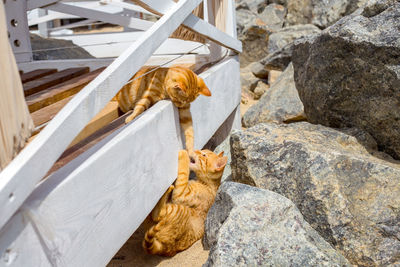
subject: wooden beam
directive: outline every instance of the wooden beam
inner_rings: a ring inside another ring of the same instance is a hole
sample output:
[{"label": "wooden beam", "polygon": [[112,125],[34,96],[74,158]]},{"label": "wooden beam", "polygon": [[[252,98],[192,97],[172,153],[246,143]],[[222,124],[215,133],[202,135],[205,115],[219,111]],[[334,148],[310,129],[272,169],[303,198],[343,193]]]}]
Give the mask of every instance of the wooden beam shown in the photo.
[{"label": "wooden beam", "polygon": [[75,5],[72,3],[68,4],[59,2],[52,4],[45,7],[46,9],[75,15],[84,18],[91,19],[95,19],[101,21],[110,23],[126,27],[141,30],[146,30],[150,28],[153,24],[153,22],[148,21],[130,17],[123,16],[115,14],[111,14],[106,12],[93,9],[89,8],[82,7]]},{"label": "wooden beam", "polygon": [[77,93],[85,86],[102,72],[105,68],[104,67],[88,73],[84,74],[51,87],[34,94],[30,95],[26,97],[26,101],[30,112],[34,112],[38,110],[54,103]]},{"label": "wooden beam", "polygon": [[[228,34],[218,29],[212,25],[199,18],[192,14],[190,14],[182,24],[187,27],[196,32],[202,36],[218,44],[233,50],[239,53],[242,52],[242,45],[240,41]],[[149,0],[143,0],[139,1],[147,5],[149,9],[153,10],[157,13],[163,14],[167,11],[169,7],[166,3],[169,2],[174,3],[170,0],[164,0],[164,5],[160,5],[159,1]]]},{"label": "wooden beam", "polygon": [[119,114],[118,109],[118,102],[116,101],[111,101],[95,116],[75,138],[71,143],[69,146],[72,146],[78,143],[94,133],[107,125],[114,120],[117,119]]},{"label": "wooden beam", "polygon": [[57,113],[71,100],[73,96],[72,96],[65,98],[60,101],[57,102],[32,113],[31,112],[31,116],[33,120],[35,126],[38,127],[49,121],[54,118]]},{"label": "wooden beam", "polygon": [[35,80],[33,80],[24,84],[23,85],[25,97],[46,89],[52,86],[89,72],[89,68],[85,67],[81,67],[79,68],[72,68],[61,71]]},{"label": "wooden beam", "polygon": [[40,78],[56,72],[57,72],[57,69],[39,69],[37,70],[32,71],[25,73],[24,72],[21,76],[21,82],[24,83]]},{"label": "wooden beam", "polygon": [[43,177],[74,138],[86,125],[111,99],[117,92],[144,64],[152,54],[173,32],[202,0],[181,0],[175,5],[171,6],[170,10],[163,16],[144,34],[143,39],[137,41],[130,47],[97,77],[83,89],[66,105],[37,137],[23,150],[17,156],[0,174],[0,220],[0,229],[6,223],[34,189],[36,185]]}]

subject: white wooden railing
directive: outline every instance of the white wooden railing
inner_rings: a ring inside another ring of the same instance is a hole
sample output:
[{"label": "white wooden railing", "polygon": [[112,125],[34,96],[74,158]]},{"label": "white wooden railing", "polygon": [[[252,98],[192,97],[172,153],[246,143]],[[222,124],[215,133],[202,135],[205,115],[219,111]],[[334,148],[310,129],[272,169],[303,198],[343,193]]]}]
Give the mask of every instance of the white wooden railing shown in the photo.
[{"label": "white wooden railing", "polygon": [[[100,266],[105,264],[139,225],[154,206],[158,199],[175,178],[177,153],[182,146],[177,111],[169,101],[161,101],[133,122],[114,133],[39,184],[39,182],[71,142],[85,126],[110,100],[117,92],[146,62],[158,47],[182,24],[221,46],[241,53],[241,44],[235,37],[234,2],[227,1],[230,9],[227,24],[231,26],[224,32],[191,14],[192,10],[203,0],[180,0],[177,4],[171,0],[147,0],[143,2],[164,15],[144,32],[142,37],[135,42],[103,71],[100,75],[77,94],[57,115],[47,126],[0,174],[0,266],[84,266]],[[240,100],[239,63],[237,57],[233,56],[226,59],[201,75],[212,92],[212,98],[199,97],[192,105],[196,148],[202,148],[230,114],[237,111]],[[87,14],[78,8],[52,0],[28,0],[28,8],[44,7],[88,18],[95,13]]]}]

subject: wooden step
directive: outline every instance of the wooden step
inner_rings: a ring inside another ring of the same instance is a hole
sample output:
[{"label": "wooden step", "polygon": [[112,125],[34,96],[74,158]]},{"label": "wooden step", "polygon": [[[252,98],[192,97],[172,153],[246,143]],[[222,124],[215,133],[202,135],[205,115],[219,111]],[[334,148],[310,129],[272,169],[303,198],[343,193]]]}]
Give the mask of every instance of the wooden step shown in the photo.
[{"label": "wooden step", "polygon": [[71,68],[45,76],[41,78],[33,80],[24,84],[23,83],[24,92],[25,96],[28,96],[38,92],[46,89],[52,86],[71,79],[89,72],[89,68],[87,67],[81,67],[79,68]]},{"label": "wooden step", "polygon": [[25,98],[30,112],[34,112],[40,109],[55,103],[61,100],[77,93],[78,92],[104,70],[105,68],[103,67],[89,73],[84,74],[69,80],[46,89],[34,94],[30,95]]},{"label": "wooden step", "polygon": [[40,78],[54,73],[57,72],[57,69],[39,69],[37,70],[31,71],[23,74],[21,75],[21,79],[22,83],[24,83]]}]

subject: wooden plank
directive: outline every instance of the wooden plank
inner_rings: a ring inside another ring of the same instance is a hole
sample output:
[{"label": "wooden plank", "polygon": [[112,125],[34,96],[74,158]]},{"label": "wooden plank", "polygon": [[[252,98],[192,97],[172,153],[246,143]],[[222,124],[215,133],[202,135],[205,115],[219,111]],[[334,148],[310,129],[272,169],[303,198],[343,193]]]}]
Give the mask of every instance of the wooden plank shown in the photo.
[{"label": "wooden plank", "polygon": [[27,9],[28,11],[31,10],[51,4],[56,2],[60,0],[28,0],[27,3]]},{"label": "wooden plank", "polygon": [[[202,36],[218,44],[228,48],[232,49],[237,52],[242,52],[242,45],[240,41],[228,34],[218,29],[212,25],[199,18],[192,14],[190,14],[183,23],[183,25],[188,27]],[[167,5],[161,6],[158,1],[150,0],[140,0],[144,3],[151,9],[159,13],[164,14],[168,9]],[[169,2],[174,3],[170,0],[165,0],[162,2]]]},{"label": "wooden plank", "polygon": [[73,139],[85,126],[111,99],[117,92],[129,79],[135,73],[140,69],[152,54],[172,33],[202,0],[180,0],[177,5],[173,5],[167,13],[163,16],[144,34],[143,39],[137,41],[108,67],[94,80],[83,89],[66,105],[37,137],[0,173],[0,207],[0,229],[6,223],[34,189],[36,185],[47,172]]},{"label": "wooden plank", "polygon": [[40,78],[56,72],[58,70],[56,69],[39,69],[32,71],[25,73],[24,72],[21,76],[21,80],[23,84],[24,83]]},{"label": "wooden plank", "polygon": [[46,89],[52,86],[89,72],[89,68],[85,67],[80,67],[82,68],[72,68],[61,71],[41,78],[28,82],[23,85],[24,91],[25,96],[28,96],[38,92]]},{"label": "wooden plank", "polygon": [[[62,70],[73,67],[88,67],[91,69],[96,69],[101,67],[110,65],[116,58],[99,58],[97,59],[82,59],[60,60],[45,60],[35,61],[24,63],[18,65],[19,69],[25,71],[31,71],[39,68],[54,67],[59,68],[57,69]],[[208,55],[202,55],[190,54],[181,56],[179,55],[156,55],[147,60],[146,65],[161,65],[167,63],[169,63],[164,66],[170,66],[174,64],[191,64],[195,63],[197,67],[201,66],[208,63]],[[169,61],[173,60],[173,62]]]},{"label": "wooden plank", "polygon": [[87,151],[92,147],[114,132],[120,128],[125,125],[125,118],[131,113],[127,113],[116,119],[106,126],[100,129],[96,132],[78,143],[74,145],[69,147],[60,157],[57,161],[52,167],[46,175],[47,176],[56,171],[67,164],[80,155]]},{"label": "wooden plank", "polygon": [[114,120],[117,119],[119,114],[118,109],[118,102],[116,101],[111,101],[95,116],[75,138],[71,143],[70,146],[73,146],[94,133],[100,129],[104,127]]},{"label": "wooden plank", "polygon": [[34,112],[38,110],[77,93],[85,86],[102,72],[105,68],[104,67],[82,75],[66,81],[34,94],[30,95],[26,97],[26,101],[30,112]]},{"label": "wooden plank", "polygon": [[[74,160],[51,175],[39,185],[21,208],[24,214],[34,214],[31,224],[37,226],[37,234],[42,242],[41,244],[50,259],[50,264],[43,259],[33,259],[23,240],[29,240],[32,233],[23,232],[10,237],[4,237],[4,233],[0,233],[0,250],[18,254],[7,266],[19,266],[31,258],[30,266],[57,266],[61,265],[76,266],[105,266],[153,208],[159,198],[176,177],[178,151],[183,144],[179,129],[179,120],[177,111],[169,101],[161,101],[144,113],[133,122],[120,128]],[[197,146],[202,146],[219,128],[220,119],[225,120],[233,111],[240,100],[239,61],[234,58],[217,65],[201,75],[214,94],[210,99],[200,96],[193,104],[192,111],[196,129]],[[6,243],[18,243],[21,247],[1,246]],[[13,225],[14,217],[8,225]],[[202,118],[203,111],[205,116],[208,120]],[[2,242],[5,238],[9,242]],[[9,233],[13,229],[7,229]]]},{"label": "wooden plank", "polygon": [[110,23],[122,26],[139,30],[146,30],[150,28],[153,24],[153,22],[148,21],[130,17],[112,14],[106,12],[88,8],[78,6],[71,3],[64,3],[59,2],[43,7],[47,9],[60,12],[72,14],[83,18],[100,20],[101,21]]},{"label": "wooden plank", "polygon": [[32,113],[31,114],[34,124],[37,127],[49,121],[54,118],[57,113],[71,100],[73,96],[71,96],[55,103],[39,110]]}]

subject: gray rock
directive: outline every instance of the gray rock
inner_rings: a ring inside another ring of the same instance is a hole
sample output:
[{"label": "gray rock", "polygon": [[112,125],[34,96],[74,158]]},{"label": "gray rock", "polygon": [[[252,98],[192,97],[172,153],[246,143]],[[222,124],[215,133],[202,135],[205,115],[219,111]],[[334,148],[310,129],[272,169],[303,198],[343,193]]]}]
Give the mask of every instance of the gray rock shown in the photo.
[{"label": "gray rock", "polygon": [[294,46],[293,42],[286,45],[282,48],[270,54],[269,54],[258,63],[263,66],[263,69],[267,71],[270,70],[278,70],[283,71],[290,64],[293,50]]},{"label": "gray rock", "polygon": [[225,167],[223,175],[221,179],[221,184],[227,181],[230,181],[231,177],[231,162],[230,143],[230,134],[220,145],[215,148],[214,152],[218,154],[223,151],[225,156],[229,157]]},{"label": "gray rock", "polygon": [[305,25],[298,25],[286,27],[282,29],[277,32],[273,33],[269,36],[268,47],[268,53],[270,54],[280,50],[297,39],[308,35],[317,34],[321,32],[319,28],[311,24]]},{"label": "gray rock", "polygon": [[51,38],[43,38],[38,35],[32,34],[30,36],[33,53],[33,60],[44,60],[67,59],[78,59],[95,58],[82,48],[72,43],[72,41],[67,40],[63,40]]},{"label": "gray rock", "polygon": [[282,28],[284,23],[287,11],[285,7],[281,5],[277,4],[268,4],[262,12],[257,15],[257,17],[261,19],[269,29],[274,30],[278,30]]},{"label": "gray rock", "polygon": [[395,158],[400,159],[400,1],[380,1],[342,19],[316,37],[306,38],[296,44],[292,56],[295,72],[295,82],[308,119],[311,122],[333,127],[356,127],[364,130],[371,134],[378,143],[380,149],[388,153]]},{"label": "gray rock", "polygon": [[208,260],[203,266],[334,266],[350,266],[346,259],[336,251],[310,227],[294,204],[286,198],[273,192],[237,183],[229,182],[222,184],[217,194],[215,202],[208,214],[205,224],[205,234],[203,243],[206,248],[211,248]]},{"label": "gray rock", "polygon": [[250,64],[249,65],[250,69],[254,76],[261,79],[268,79],[268,70],[266,70],[262,64],[258,62],[254,62]]},{"label": "gray rock", "polygon": [[364,4],[369,0],[331,0],[327,1],[315,0],[287,0],[287,4],[288,12],[286,19],[287,25],[306,24],[313,24],[321,28],[325,28],[331,25],[337,21],[341,18],[351,13]]},{"label": "gray rock", "polygon": [[298,121],[306,119],[304,112],[303,105],[298,95],[293,78],[293,67],[291,63],[284,72],[279,76],[277,80],[266,92],[257,103],[250,107],[244,115],[242,121],[244,127],[250,127],[262,122],[273,122],[278,123]]},{"label": "gray rock", "polygon": [[259,80],[260,79],[255,76],[254,76],[250,69],[250,66],[249,66],[245,68],[241,68],[240,73],[240,77],[242,90],[247,91],[253,92],[256,87]]},{"label": "gray rock", "polygon": [[257,84],[256,88],[254,90],[254,99],[256,100],[260,99],[269,88],[268,83],[267,85],[266,80],[260,80]]},{"label": "gray rock", "polygon": [[337,249],[353,264],[360,266],[386,266],[390,264],[400,264],[400,163],[394,164],[374,157],[354,137],[324,126],[302,122],[289,124],[259,124],[247,130],[234,132],[231,136],[232,180],[271,190],[285,196],[294,202],[308,222],[326,240]]},{"label": "gray rock", "polygon": [[252,62],[258,61],[265,57],[268,53],[268,39],[271,32],[267,29],[262,21],[258,20],[253,24],[243,30],[243,34],[237,36],[242,43],[243,51],[240,55],[240,63],[242,67],[247,65]]}]

